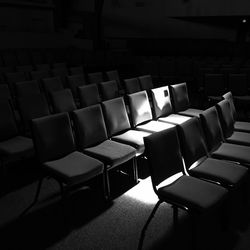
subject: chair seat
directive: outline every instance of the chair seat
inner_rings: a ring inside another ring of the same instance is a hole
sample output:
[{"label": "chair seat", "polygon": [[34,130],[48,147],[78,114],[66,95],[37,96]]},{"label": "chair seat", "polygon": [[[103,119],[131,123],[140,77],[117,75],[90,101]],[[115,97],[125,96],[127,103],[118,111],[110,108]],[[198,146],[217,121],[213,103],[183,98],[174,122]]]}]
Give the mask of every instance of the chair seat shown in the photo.
[{"label": "chair seat", "polygon": [[179,115],[184,115],[188,116],[195,117],[199,118],[199,116],[203,111],[204,110],[196,109],[189,108],[189,109],[182,111],[178,112]]},{"label": "chair seat", "polygon": [[223,159],[238,162],[242,164],[246,164],[249,165],[250,163],[250,147],[241,145],[227,143],[223,143],[220,147],[211,154],[213,158],[214,157],[219,159]]},{"label": "chair seat", "polygon": [[158,194],[161,199],[167,202],[170,201],[178,205],[180,205],[196,211],[197,212],[204,212],[204,210],[209,210],[213,208],[219,204],[223,200],[227,193],[226,189],[220,186],[189,176],[184,175],[171,184],[163,187],[158,190]]},{"label": "chair seat", "polygon": [[236,184],[240,184],[246,175],[248,171],[249,170],[245,167],[231,162],[228,162],[211,158],[206,158],[203,162],[196,167],[189,170],[190,175],[200,178],[211,180],[218,182],[227,186],[236,186]]},{"label": "chair seat", "polygon": [[10,139],[0,142],[0,150],[1,154],[15,156],[23,155],[28,154],[32,154],[36,151],[34,151],[34,147],[32,139],[25,137],[21,136],[17,136]]},{"label": "chair seat", "polygon": [[250,133],[250,124],[249,122],[235,121],[234,126],[234,130],[244,132]]},{"label": "chair seat", "polygon": [[61,180],[65,183],[70,184],[68,185],[75,184],[86,181],[95,176],[102,173],[103,169],[103,163],[89,156],[77,151],[75,151],[64,157],[57,160],[46,162],[44,164],[45,167]]},{"label": "chair seat", "polygon": [[145,148],[144,145],[144,140],[143,138],[151,134],[147,132],[135,130],[129,130],[124,133],[112,137],[112,140],[114,140],[118,142],[127,144],[137,149],[137,154],[141,154],[143,153]]},{"label": "chair seat", "polygon": [[84,149],[84,152],[100,160],[105,163],[110,167],[108,168],[114,167],[123,163],[127,161],[136,156],[136,149],[128,145],[124,144],[114,141],[109,140],[105,140],[105,141],[97,145],[98,146],[91,147]]},{"label": "chair seat", "polygon": [[230,137],[226,138],[226,141],[229,143],[237,144],[242,145],[250,146],[250,133],[240,132],[235,131]]},{"label": "chair seat", "polygon": [[166,122],[171,123],[177,125],[179,125],[185,122],[190,119],[191,119],[191,117],[183,115],[175,114],[171,114],[165,117],[161,117],[157,120],[161,122]]},{"label": "chair seat", "polygon": [[135,128],[142,131],[145,131],[150,133],[157,132],[174,127],[176,125],[174,125],[167,123],[155,121],[151,121],[146,123],[145,124],[139,125]]}]

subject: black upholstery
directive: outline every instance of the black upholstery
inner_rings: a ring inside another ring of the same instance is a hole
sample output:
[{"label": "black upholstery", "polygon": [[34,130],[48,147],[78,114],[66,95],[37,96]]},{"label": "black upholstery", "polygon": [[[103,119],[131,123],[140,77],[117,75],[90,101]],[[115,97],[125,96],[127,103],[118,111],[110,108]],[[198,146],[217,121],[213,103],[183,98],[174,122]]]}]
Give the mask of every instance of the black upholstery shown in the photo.
[{"label": "black upholstery", "polygon": [[122,90],[123,89],[123,85],[120,78],[119,73],[117,70],[109,70],[111,71],[107,71],[106,73],[108,80],[115,80],[117,83],[119,90]]},{"label": "black upholstery", "polygon": [[77,93],[77,88],[80,86],[86,85],[86,81],[83,74],[79,74],[75,75],[67,76],[68,82],[68,84],[71,90],[74,97],[76,98],[78,96]]},{"label": "black upholstery", "polygon": [[100,94],[103,101],[104,101],[118,97],[119,97],[119,92],[117,82],[114,80],[110,80],[112,81],[108,81],[100,83],[99,84]]},{"label": "black upholstery", "polygon": [[88,73],[88,80],[90,84],[98,84],[104,81],[103,77],[103,73],[101,72],[95,72],[93,73]]},{"label": "black upholstery", "polygon": [[90,85],[86,85],[78,87],[78,91],[80,103],[80,107],[85,107],[97,104],[101,102],[101,97],[100,97],[98,88],[97,84],[88,84]]},{"label": "black upholstery", "polygon": [[128,79],[125,79],[124,82],[126,94],[130,94],[135,93],[141,91],[140,83],[139,82],[138,78],[132,78]]},{"label": "black upholstery", "polygon": [[154,88],[154,87],[151,75],[146,75],[138,77],[140,83],[141,89],[141,90],[145,90],[149,91],[149,90]]},{"label": "black upholstery", "polygon": [[37,81],[35,80],[30,80],[32,81],[18,82],[17,82],[15,86],[16,86],[16,93],[17,97],[29,96],[30,95],[37,94],[41,93],[39,85]]},{"label": "black upholstery", "polygon": [[70,67],[69,70],[71,75],[84,75],[84,71],[82,66],[73,66],[75,67]]},{"label": "black upholstery", "polygon": [[63,90],[61,89],[65,88],[63,86],[63,84],[60,78],[58,77],[51,77],[49,78],[44,78],[43,81],[43,86],[48,99],[50,102],[50,96],[53,91]]}]

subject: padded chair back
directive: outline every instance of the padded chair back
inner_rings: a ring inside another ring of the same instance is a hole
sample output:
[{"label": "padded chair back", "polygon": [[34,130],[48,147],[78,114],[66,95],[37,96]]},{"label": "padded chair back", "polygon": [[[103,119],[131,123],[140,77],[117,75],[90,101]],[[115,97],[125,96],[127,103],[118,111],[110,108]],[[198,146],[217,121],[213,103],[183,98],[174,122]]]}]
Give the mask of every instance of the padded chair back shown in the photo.
[{"label": "padded chair back", "polygon": [[87,85],[79,87],[78,86],[78,91],[79,95],[80,105],[81,107],[85,107],[97,104],[101,102],[101,100],[98,89],[97,84],[89,84],[91,85]]},{"label": "padded chair back", "polygon": [[69,70],[71,75],[84,75],[84,71],[82,66],[77,66],[73,67],[69,67],[71,68]]},{"label": "padded chair back", "polygon": [[98,84],[104,81],[102,72],[95,72],[93,73],[88,73],[88,80],[90,84]]},{"label": "padded chair back", "polygon": [[177,132],[175,127],[159,132],[156,132],[144,138],[145,154],[149,162],[149,167],[153,185],[154,189],[157,190],[156,186],[166,179],[179,172],[183,171],[183,164]]},{"label": "padded chair back", "polygon": [[56,68],[52,69],[52,72],[53,76],[58,77],[60,78],[63,84],[63,86],[66,86],[67,85],[66,78],[68,76],[68,72],[67,68],[61,67]]},{"label": "padded chair back", "polygon": [[55,113],[70,112],[71,112],[77,108],[75,103],[74,100],[72,93],[70,89],[64,89],[62,90],[56,91],[51,94],[52,103],[53,109]]},{"label": "padded chair back", "polygon": [[37,94],[41,93],[40,90],[38,82],[35,80],[30,80],[32,81],[28,81],[20,82],[16,83],[16,93],[17,97],[29,96],[30,95]]},{"label": "padded chair back", "polygon": [[68,84],[71,90],[74,97],[77,97],[77,88],[80,86],[86,85],[86,81],[84,75],[82,74],[79,74],[75,75],[67,76],[68,82]]},{"label": "padded chair back", "polygon": [[152,120],[152,113],[148,97],[146,91],[142,91],[128,95],[128,98],[130,110],[132,121],[133,126],[135,127],[140,124],[147,121]]},{"label": "padded chair back", "polygon": [[200,121],[195,117],[194,117],[182,124],[178,127],[181,148],[182,150],[182,154],[184,158],[187,169],[188,168],[194,163],[200,159],[201,158],[207,155],[207,150],[205,142],[205,139],[201,128]]},{"label": "padded chair back", "polygon": [[115,80],[117,82],[119,89],[122,89],[122,85],[119,74],[117,70],[110,70],[112,71],[107,71],[106,73],[108,80]]},{"label": "padded chair back", "polygon": [[50,70],[50,65],[48,64],[36,64],[36,69],[39,71],[45,71],[49,72]]},{"label": "padded chair back", "polygon": [[229,74],[228,79],[228,87],[233,94],[234,95],[242,96],[247,95],[248,91],[248,85],[247,74]]},{"label": "padded chair back", "polygon": [[151,75],[146,75],[138,77],[141,89],[142,90],[147,90],[147,91],[154,88]]},{"label": "padded chair back", "polygon": [[208,149],[210,151],[212,151],[216,149],[220,146],[224,139],[223,137],[223,133],[216,108],[214,106],[212,107],[207,109],[200,114],[200,118],[202,123],[203,131],[204,131]]},{"label": "padded chair back", "polygon": [[177,84],[174,85],[170,85],[170,89],[172,101],[172,103],[174,107],[175,112],[179,112],[188,109],[190,106],[189,97],[188,95],[187,86],[185,82]]},{"label": "padded chair back", "polygon": [[49,77],[51,78],[47,78],[43,79],[43,86],[45,91],[48,97],[53,91],[58,91],[63,89],[63,84],[60,79],[59,77]]},{"label": "padded chair back", "polygon": [[0,84],[0,100],[11,100],[12,98],[10,90],[8,85],[6,84]]},{"label": "padded chair back", "polygon": [[32,128],[34,143],[37,153],[38,158],[41,163],[58,159],[63,157],[67,155],[76,150],[73,134],[71,127],[71,123],[69,118],[68,113],[59,113],[61,114],[56,114],[40,118],[34,119],[32,121]]},{"label": "padded chair back", "polygon": [[44,95],[42,94],[33,94],[35,95],[25,96],[18,98],[18,106],[24,125],[25,130],[29,130],[30,128],[30,121],[33,119],[49,115],[50,113],[48,104],[46,99]]},{"label": "padded chair back", "polygon": [[16,66],[16,70],[19,72],[23,72],[28,75],[30,71],[31,72],[33,70],[33,66],[31,65],[22,65],[20,66]]},{"label": "padded chair back", "polygon": [[223,98],[229,102],[230,104],[231,111],[233,115],[234,120],[237,120],[237,114],[236,109],[235,107],[232,93],[230,91],[226,93],[223,95]]},{"label": "padded chair back", "polygon": [[227,138],[231,136],[233,134],[234,130],[234,120],[233,115],[231,111],[230,103],[226,100],[223,100],[216,104],[217,111],[219,116],[220,122],[223,132],[225,138]]},{"label": "padded chair back", "polygon": [[225,79],[224,75],[222,74],[205,74],[204,81],[204,85],[205,91],[208,97],[209,96],[221,96],[224,92],[226,88]]},{"label": "padded chair back", "polygon": [[23,72],[13,72],[9,73],[6,73],[6,76],[7,82],[13,94],[15,94],[15,83],[18,82],[26,81],[27,79],[26,74]]},{"label": "padded chair back", "polygon": [[104,141],[108,138],[101,106],[100,104],[96,104],[98,105],[94,105],[84,108],[73,111],[73,118],[76,135],[78,145],[82,149],[89,147],[94,146]]},{"label": "padded chair back", "polygon": [[14,114],[10,104],[8,100],[0,100],[0,112],[1,116],[0,123],[0,141],[3,141],[11,138],[17,135],[18,134],[18,130],[16,124]]},{"label": "padded chair back", "polygon": [[117,82],[114,80],[109,81],[103,82],[99,84],[100,93],[103,101],[104,101],[119,97],[119,94]]},{"label": "padded chair back", "polygon": [[139,82],[138,78],[129,78],[131,79],[126,79],[124,80],[125,88],[126,93],[129,94],[135,93],[141,91],[140,83]]},{"label": "padded chair back", "polygon": [[66,62],[57,62],[52,64],[53,68],[58,69],[58,68],[62,68],[67,69],[67,65]]},{"label": "padded chair back", "polygon": [[122,97],[121,97],[109,100],[102,103],[103,109],[108,135],[108,137],[111,137],[123,131],[125,131],[131,128],[124,100]]},{"label": "padded chair back", "polygon": [[30,73],[31,77],[32,80],[36,80],[40,82],[38,83],[41,83],[42,79],[47,78],[51,77],[50,76],[50,75],[49,71],[43,70],[39,70],[35,71],[31,71]]},{"label": "padded chair back", "polygon": [[167,116],[174,112],[173,111],[172,105],[170,97],[169,88],[168,86],[164,86],[162,87],[151,89],[152,101],[154,113],[156,119],[160,117]]}]

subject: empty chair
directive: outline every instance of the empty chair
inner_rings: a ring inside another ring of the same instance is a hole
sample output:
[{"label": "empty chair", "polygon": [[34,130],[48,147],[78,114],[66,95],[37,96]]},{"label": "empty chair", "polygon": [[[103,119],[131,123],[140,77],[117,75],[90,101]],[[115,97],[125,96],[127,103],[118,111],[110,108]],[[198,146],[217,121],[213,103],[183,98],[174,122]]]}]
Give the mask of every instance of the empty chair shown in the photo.
[{"label": "empty chair", "polygon": [[243,165],[249,166],[250,162],[250,147],[248,146],[234,144],[225,142],[224,139],[222,130],[217,111],[214,106],[208,109],[207,109],[200,114],[200,118],[202,123],[202,125],[206,140],[206,144],[209,152],[212,157],[215,158],[227,160],[237,162]]},{"label": "empty chair", "polygon": [[67,68],[60,67],[58,68],[53,68],[51,71],[53,75],[53,76],[58,77],[60,78],[63,84],[63,86],[65,86],[66,88],[67,84],[67,79],[66,79],[68,75],[68,71]]},{"label": "empty chair", "polygon": [[125,90],[126,94],[130,94],[135,93],[141,91],[140,83],[139,82],[138,78],[129,78],[131,79],[126,79],[124,80]]},{"label": "empty chair", "polygon": [[84,73],[83,66],[73,66],[75,67],[70,67],[69,70],[70,74],[73,75],[84,75]]},{"label": "empty chair", "polygon": [[141,88],[141,90],[145,90],[149,92],[147,93],[151,93],[149,91],[154,88],[154,87],[151,75],[146,75],[138,77]]},{"label": "empty chair", "polygon": [[44,64],[36,64],[35,66],[37,71],[50,71],[50,65],[46,63]]},{"label": "empty chair", "polygon": [[29,134],[31,133],[30,126],[31,120],[37,118],[49,115],[50,113],[48,104],[46,99],[44,95],[42,94],[34,94],[32,95],[19,97],[17,101],[18,105],[18,107],[23,123],[25,132]]},{"label": "empty chair", "polygon": [[32,130],[34,138],[34,142],[39,162],[44,173],[38,184],[36,195],[34,200],[32,203],[23,213],[27,212],[37,201],[38,199],[42,183],[45,176],[49,176],[60,182],[61,194],[64,195],[69,189],[69,187],[73,187],[77,185],[82,184],[96,176],[103,174],[103,163],[98,160],[86,155],[81,152],[77,151],[69,117],[67,113],[63,113],[59,114],[56,114],[32,120]]},{"label": "empty chair", "polygon": [[13,94],[15,94],[15,84],[16,82],[20,82],[28,80],[25,73],[23,72],[14,72],[10,73],[6,73],[6,76],[7,82],[9,86],[12,93]]},{"label": "empty chair", "polygon": [[84,75],[82,74],[79,74],[75,75],[67,76],[68,84],[71,90],[74,97],[75,98],[79,97],[78,96],[77,92],[77,88],[80,86],[86,85],[86,81]]},{"label": "empty chair", "polygon": [[122,93],[123,95],[123,86],[122,82],[120,78],[119,72],[116,70],[109,70],[111,71],[107,71],[106,74],[109,81],[114,80],[116,81],[121,95]]},{"label": "empty chair", "polygon": [[32,71],[30,72],[30,76],[32,80],[37,80],[40,86],[42,86],[42,79],[47,78],[49,78],[51,76],[49,71],[43,70],[39,70],[35,71]]},{"label": "empty chair", "polygon": [[35,80],[30,80],[32,81],[17,82],[15,86],[16,86],[16,93],[17,97],[23,97],[35,94],[37,94],[41,93],[40,90],[40,88],[38,82]]},{"label": "empty chair", "polygon": [[10,91],[9,86],[6,84],[0,84],[0,100],[12,100],[11,92]]},{"label": "empty chair", "polygon": [[[176,128],[170,128],[170,129],[155,133],[149,136],[144,138],[145,148],[145,153],[148,160],[151,179],[154,191],[159,199],[142,230],[138,249],[141,249],[146,230],[157,209],[161,203],[165,202],[171,204],[174,211],[174,226],[177,222],[178,216],[178,209],[182,209],[188,212],[192,220],[196,221],[196,217],[209,213],[213,213],[215,209],[220,209],[224,202],[227,196],[227,190],[222,187],[191,176],[183,175],[184,169],[178,137]],[[193,241],[192,249],[195,249],[195,241]],[[195,231],[193,231],[193,236],[195,236]]]},{"label": "empty chair", "polygon": [[181,115],[192,116],[199,117],[199,114],[203,111],[200,109],[195,109],[190,107],[190,103],[188,93],[187,86],[185,82],[177,84],[171,85],[170,86],[171,98],[174,109],[175,112]]},{"label": "empty chair", "polygon": [[144,153],[144,143],[143,138],[151,133],[146,132],[133,129],[131,127],[125,104],[123,97],[120,97],[113,99],[102,102],[103,112],[108,135],[112,140],[127,144],[137,149],[137,155],[140,155]]},{"label": "empty chair", "polygon": [[47,97],[50,102],[49,97],[50,99],[50,94],[54,91],[62,90],[64,88],[63,85],[63,84],[60,78],[58,77],[52,77],[48,78],[44,78],[43,81],[43,87]]},{"label": "empty chair", "polygon": [[154,114],[154,118],[158,120],[158,121],[170,123],[175,124],[175,125],[180,124],[192,118],[184,115],[174,114],[170,96],[169,87],[167,86],[157,88],[151,89],[152,103]]},{"label": "empty chair", "polygon": [[89,84],[91,85],[87,85],[78,87],[78,91],[80,104],[80,107],[85,107],[97,104],[101,102],[101,97],[100,97],[98,88],[97,84]]},{"label": "empty chair", "polygon": [[103,74],[102,72],[96,72],[92,73],[88,73],[88,82],[91,84],[98,84],[104,81]]},{"label": "empty chair", "polygon": [[150,105],[147,93],[146,91],[142,91],[128,95],[128,99],[131,118],[132,122],[132,126],[138,130],[140,130],[153,133],[153,132],[157,132],[166,129],[173,127],[174,125],[169,123],[161,122],[154,120],[153,119],[152,111]]},{"label": "empty chair", "polygon": [[231,111],[230,104],[227,100],[223,100],[216,104],[216,108],[217,108],[220,121],[224,137],[227,142],[232,143],[243,145],[250,146],[250,133],[243,132],[234,130],[234,120],[233,115]]},{"label": "empty chair", "polygon": [[248,169],[245,167],[235,163],[216,159],[209,158],[202,130],[198,118],[195,117],[182,124],[178,128],[181,148],[185,163],[186,168],[189,174],[192,176],[215,182],[231,190],[234,189],[238,189],[241,185],[247,181]]},{"label": "empty chair", "polygon": [[[136,169],[136,163],[135,159],[136,153],[136,149],[128,145],[124,144],[114,141],[108,139],[108,136],[100,103],[99,104],[80,109],[73,111],[73,119],[76,132],[76,137],[78,141],[78,145],[81,150],[85,153],[93,157],[98,159],[104,163],[105,167],[107,190],[108,197],[110,192],[109,185],[109,176],[108,172],[112,169],[130,160],[134,161],[133,162],[133,168],[135,173],[137,173]],[[137,183],[137,175],[135,174],[134,178]]]},{"label": "empty chair", "polygon": [[119,92],[117,82],[114,80],[110,80],[112,81],[108,81],[100,83],[99,84],[100,94],[103,101],[111,99],[118,97],[119,97]]},{"label": "empty chair", "polygon": [[70,89],[65,89],[57,91],[56,91],[51,94],[52,106],[55,113],[70,112],[71,112],[77,108],[71,91]]},{"label": "empty chair", "polygon": [[32,62],[31,61],[30,54],[29,56],[29,51],[26,49],[19,49],[16,51],[16,55],[19,65],[31,65]]},{"label": "empty chair", "polygon": [[30,157],[34,155],[34,148],[32,139],[22,136],[18,130],[10,103],[6,100],[0,100],[0,112],[1,116],[0,123],[0,153],[1,171],[4,172],[5,165],[10,161],[21,159],[24,157]]},{"label": "empty chair", "polygon": [[34,65],[39,65],[44,63],[44,58],[42,52],[43,51],[38,50],[34,50],[34,48],[31,52],[31,58]]},{"label": "empty chair", "polygon": [[52,63],[52,67],[55,68],[67,68],[67,66],[66,62],[55,62],[57,63]]},{"label": "empty chair", "polygon": [[250,133],[250,124],[249,122],[239,121],[237,120],[238,118],[236,110],[234,103],[233,96],[231,92],[228,92],[223,95],[223,98],[229,101],[230,106],[234,121],[234,130],[239,131],[246,132]]},{"label": "empty chair", "polygon": [[16,70],[19,72],[24,72],[26,74],[26,78],[29,79],[30,73],[33,69],[33,66],[31,65],[24,65],[20,66],[16,66]]}]

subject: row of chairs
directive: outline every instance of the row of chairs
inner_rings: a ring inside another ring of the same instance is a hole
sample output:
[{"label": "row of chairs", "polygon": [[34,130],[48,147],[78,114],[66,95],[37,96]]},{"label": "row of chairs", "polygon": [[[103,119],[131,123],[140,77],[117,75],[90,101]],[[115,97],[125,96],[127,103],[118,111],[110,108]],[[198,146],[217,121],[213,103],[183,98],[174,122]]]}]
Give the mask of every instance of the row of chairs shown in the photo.
[{"label": "row of chairs", "polygon": [[[174,211],[174,224],[177,219],[178,209],[185,209],[195,221],[198,216],[206,214],[216,209],[221,208],[225,209],[225,200],[227,205],[231,206],[229,202],[235,202],[235,198],[240,196],[244,205],[247,198],[247,186],[249,181],[250,145],[250,123],[245,123],[246,130],[236,130],[229,99],[225,99],[216,105],[209,108],[200,113],[199,118],[194,117],[183,123],[169,129],[155,133],[144,138],[145,150],[145,155],[149,162],[150,172],[153,188],[159,199],[144,226],[142,230],[138,249],[141,249],[147,228],[157,209],[162,202],[170,203],[173,207]],[[228,214],[224,209],[223,213]],[[193,241],[194,245],[192,249],[196,249]]]}]

